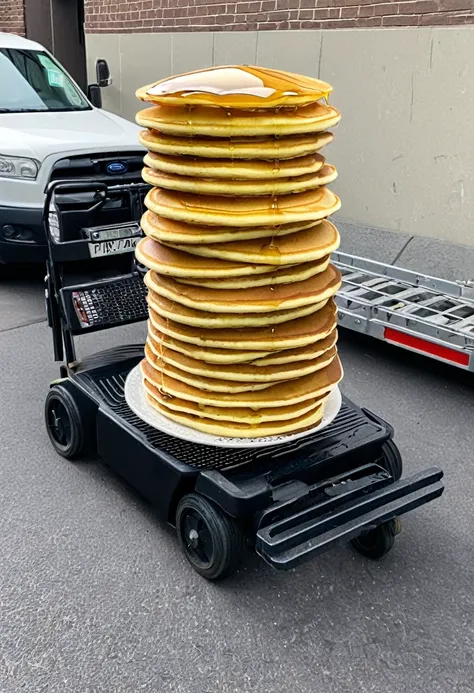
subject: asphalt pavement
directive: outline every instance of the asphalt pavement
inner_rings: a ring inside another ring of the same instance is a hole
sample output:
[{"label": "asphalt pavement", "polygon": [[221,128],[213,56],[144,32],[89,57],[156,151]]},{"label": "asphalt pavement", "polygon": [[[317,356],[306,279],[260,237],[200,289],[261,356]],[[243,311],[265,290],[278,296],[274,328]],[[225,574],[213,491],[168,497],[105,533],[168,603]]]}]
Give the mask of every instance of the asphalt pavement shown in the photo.
[{"label": "asphalt pavement", "polygon": [[[340,344],[345,373],[343,391],[360,404],[372,409],[393,424],[407,474],[434,464],[445,470],[446,490],[442,498],[408,515],[392,552],[379,562],[369,562],[345,546],[287,573],[277,573],[250,554],[235,577],[219,584],[207,584],[188,567],[171,530],[155,518],[150,507],[98,461],[71,464],[53,454],[43,424],[43,404],[49,381],[58,375],[44,313],[40,269],[13,268],[0,276],[0,693],[138,693],[142,691],[192,693],[366,693],[467,693],[474,690],[474,429],[473,380],[454,370],[434,368],[431,362],[344,334]],[[141,341],[144,326],[134,326],[114,334],[92,335],[79,346],[89,353],[119,341]]]}]

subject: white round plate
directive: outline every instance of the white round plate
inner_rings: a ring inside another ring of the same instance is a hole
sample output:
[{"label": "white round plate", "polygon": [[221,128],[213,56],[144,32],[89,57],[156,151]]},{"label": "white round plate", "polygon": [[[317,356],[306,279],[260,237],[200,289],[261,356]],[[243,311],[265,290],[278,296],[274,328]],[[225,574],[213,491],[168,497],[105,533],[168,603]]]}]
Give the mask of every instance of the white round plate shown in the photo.
[{"label": "white round plate", "polygon": [[320,424],[309,430],[292,434],[248,439],[244,438],[236,438],[222,437],[201,432],[167,418],[149,404],[146,398],[141,369],[138,364],[127,376],[124,392],[126,401],[131,410],[141,419],[153,427],[167,434],[189,442],[217,447],[238,448],[268,447],[286,443],[312,434],[328,426],[338,414],[342,401],[339,387],[334,388],[326,401],[323,419]]}]

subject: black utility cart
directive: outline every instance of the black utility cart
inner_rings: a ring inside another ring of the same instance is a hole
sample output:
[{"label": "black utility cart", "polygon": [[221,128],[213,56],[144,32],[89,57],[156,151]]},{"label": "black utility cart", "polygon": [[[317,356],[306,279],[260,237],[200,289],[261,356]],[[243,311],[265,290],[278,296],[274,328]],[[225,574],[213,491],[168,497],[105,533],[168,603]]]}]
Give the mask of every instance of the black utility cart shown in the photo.
[{"label": "black utility cart", "polygon": [[61,361],[60,378],[52,383],[46,397],[45,416],[48,434],[57,453],[69,459],[96,454],[152,503],[157,512],[177,529],[178,540],[193,569],[208,579],[218,579],[235,571],[245,544],[251,544],[262,558],[277,569],[290,569],[340,543],[349,542],[367,558],[379,558],[391,549],[400,527],[399,516],[443,494],[442,471],[433,467],[402,481],[402,460],[393,440],[393,428],[374,414],[344,398],[338,417],[325,429],[292,442],[268,448],[227,449],[183,442],[149,426],[135,415],[125,402],[124,385],[128,374],[143,358],[143,344],[110,349],[81,360],[76,357],[74,337],[147,319],[146,293],[141,268],[134,263],[133,249],[140,234],[139,221],[146,186],[108,187],[100,183],[54,183],[47,191],[45,222],[49,247],[46,282],[48,319],[53,335],[55,361]]}]

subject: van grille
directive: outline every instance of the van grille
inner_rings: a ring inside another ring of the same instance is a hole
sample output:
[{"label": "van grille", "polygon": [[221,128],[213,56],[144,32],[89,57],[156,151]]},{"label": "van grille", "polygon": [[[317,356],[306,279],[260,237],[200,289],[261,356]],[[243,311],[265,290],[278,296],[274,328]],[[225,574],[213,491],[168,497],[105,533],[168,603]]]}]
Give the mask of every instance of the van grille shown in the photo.
[{"label": "van grille", "polygon": [[54,181],[63,180],[67,181],[76,180],[85,180],[105,183],[109,185],[118,185],[126,183],[142,183],[141,174],[144,152],[138,151],[136,152],[116,152],[80,155],[64,158],[57,161],[53,167],[50,180]]}]

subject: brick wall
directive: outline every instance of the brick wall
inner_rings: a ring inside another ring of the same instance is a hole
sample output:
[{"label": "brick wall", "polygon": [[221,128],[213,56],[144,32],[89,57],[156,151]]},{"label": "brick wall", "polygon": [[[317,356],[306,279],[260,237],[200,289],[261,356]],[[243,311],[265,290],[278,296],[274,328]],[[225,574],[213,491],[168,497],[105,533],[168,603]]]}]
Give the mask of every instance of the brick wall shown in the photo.
[{"label": "brick wall", "polygon": [[86,0],[86,32],[91,33],[125,33],[175,31],[230,31],[290,29],[331,29],[338,28],[428,26],[474,24],[474,0],[243,0]]},{"label": "brick wall", "polygon": [[0,0],[0,32],[15,33],[13,34],[25,35],[24,2],[24,0]]}]

